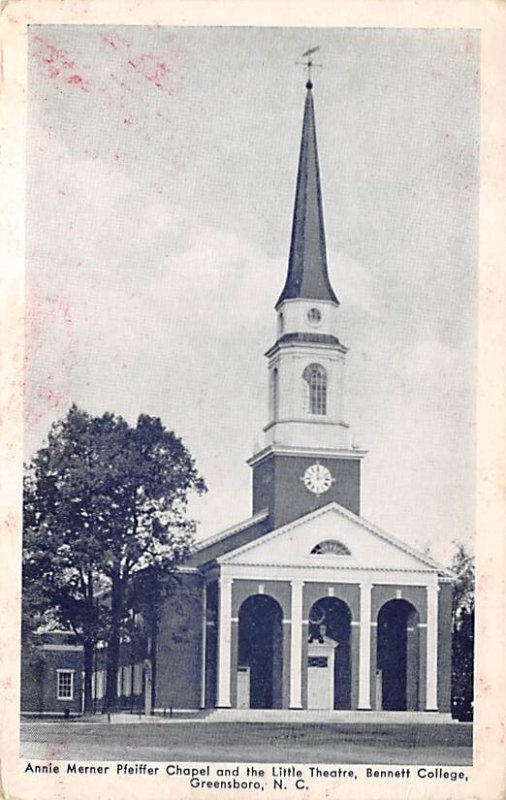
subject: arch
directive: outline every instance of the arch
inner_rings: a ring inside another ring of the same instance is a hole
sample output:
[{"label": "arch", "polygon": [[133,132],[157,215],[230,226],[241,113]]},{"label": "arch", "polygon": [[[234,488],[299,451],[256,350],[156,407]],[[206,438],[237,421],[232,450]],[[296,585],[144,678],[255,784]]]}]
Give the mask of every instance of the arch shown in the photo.
[{"label": "arch", "polygon": [[305,368],[302,375],[305,386],[305,401],[306,411],[311,414],[320,415],[327,415],[327,373],[325,369],[322,365],[316,363],[312,363]]},{"label": "arch", "polygon": [[342,556],[348,556],[352,554],[348,547],[339,541],[334,539],[329,539],[318,543],[311,549],[310,554],[313,555],[326,555],[328,554]]},{"label": "arch", "polygon": [[383,604],[378,613],[377,622],[377,686],[378,706],[385,710],[419,710],[419,681],[420,675],[419,660],[419,613],[411,603],[403,599],[393,599]]},{"label": "arch", "polygon": [[282,610],[278,602],[270,595],[250,595],[239,608],[238,672],[246,677],[248,687],[247,694],[242,694],[243,707],[258,708],[282,708],[283,656],[283,637]]},{"label": "arch", "polygon": [[350,608],[346,602],[333,596],[327,596],[314,601],[309,613],[309,645],[316,642],[325,642],[325,637],[338,643],[334,653],[333,701],[330,708],[337,709],[351,709],[351,622],[352,616]]}]

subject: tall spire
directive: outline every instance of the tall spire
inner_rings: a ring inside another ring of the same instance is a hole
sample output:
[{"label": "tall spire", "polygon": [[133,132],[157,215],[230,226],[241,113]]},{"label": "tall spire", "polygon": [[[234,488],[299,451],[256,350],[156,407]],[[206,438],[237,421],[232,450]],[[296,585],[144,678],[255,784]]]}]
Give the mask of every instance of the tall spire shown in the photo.
[{"label": "tall spire", "polygon": [[276,309],[285,299],[301,299],[328,300],[340,304],[333,290],[328,276],[322,202],[319,171],[312,89],[312,83],[309,79],[306,84],[307,92],[305,102],[301,145],[299,159],[288,271],[284,288],[276,304]]}]

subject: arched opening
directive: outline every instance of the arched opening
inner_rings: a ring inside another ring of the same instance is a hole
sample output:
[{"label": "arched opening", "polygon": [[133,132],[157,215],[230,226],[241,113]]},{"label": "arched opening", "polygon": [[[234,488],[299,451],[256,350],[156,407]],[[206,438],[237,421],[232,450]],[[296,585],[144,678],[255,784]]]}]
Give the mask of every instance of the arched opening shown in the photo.
[{"label": "arched opening", "polygon": [[245,600],[239,609],[238,676],[238,706],[254,708],[282,708],[283,637],[282,612],[278,602],[268,595],[254,595]]},{"label": "arched opening", "polygon": [[[346,602],[334,597],[326,597],[318,600],[312,606],[309,614],[308,667],[308,703],[310,707],[311,681],[313,685],[313,703],[325,703],[314,707],[324,707],[334,709],[351,709],[351,650],[350,643],[351,621],[351,612]],[[327,686],[327,693],[324,700],[324,690],[319,694],[318,685],[322,687]],[[327,644],[325,655],[318,657],[319,649],[323,650]],[[325,669],[329,670],[328,681],[323,671]]]},{"label": "arched opening", "polygon": [[377,642],[377,706],[385,710],[419,710],[419,614],[412,604],[405,600],[395,599],[384,604],[378,613]]},{"label": "arched opening", "polygon": [[322,365],[314,363],[307,366],[304,370],[302,375],[304,383],[305,393],[305,405],[307,413],[318,415],[327,415],[327,373]]},{"label": "arched opening", "polygon": [[272,420],[275,421],[278,419],[279,407],[279,376],[278,369],[274,368],[272,372],[272,401]]}]

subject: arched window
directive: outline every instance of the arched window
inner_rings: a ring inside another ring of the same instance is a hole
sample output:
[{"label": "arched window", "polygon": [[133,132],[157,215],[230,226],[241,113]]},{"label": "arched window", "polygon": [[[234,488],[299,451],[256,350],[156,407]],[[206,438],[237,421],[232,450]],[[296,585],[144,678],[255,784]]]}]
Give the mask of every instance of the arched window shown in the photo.
[{"label": "arched window", "polygon": [[278,323],[278,327],[279,335],[281,335],[284,331],[284,319],[283,312],[279,312]]},{"label": "arched window", "polygon": [[337,540],[331,540],[333,539],[323,541],[314,546],[310,552],[311,555],[323,555],[327,554],[338,555],[351,555],[350,550],[342,543]]},{"label": "arched window", "polygon": [[313,363],[307,366],[304,371],[302,376],[305,383],[306,405],[306,409],[308,413],[322,415],[326,415],[327,411],[327,376],[326,371],[321,365]]},{"label": "arched window", "polygon": [[279,403],[279,378],[278,369],[274,367],[272,374],[272,418],[274,421],[278,419]]}]

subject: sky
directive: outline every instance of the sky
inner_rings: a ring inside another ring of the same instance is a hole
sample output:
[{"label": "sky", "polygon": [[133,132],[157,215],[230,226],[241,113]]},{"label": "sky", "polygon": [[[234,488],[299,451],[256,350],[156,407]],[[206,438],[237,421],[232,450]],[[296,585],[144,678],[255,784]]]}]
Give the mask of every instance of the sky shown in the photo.
[{"label": "sky", "polygon": [[27,268],[27,355],[25,455],[28,460],[72,402],[96,415],[112,410],[134,423],[139,413],[156,415],[185,441],[210,491],[189,506],[202,539],[250,516],[252,478],[245,460],[262,447],[267,414],[267,368],[264,354],[276,336],[275,305],[286,275],[306,76],[298,61],[308,47],[320,45],[313,77],[316,120],[330,279],[340,302],[340,339],[349,349],[346,371],[346,414],[355,444],[369,452],[363,463],[362,516],[448,564],[455,541],[473,542],[474,522],[479,115],[479,33],[459,30],[121,27],[36,25],[29,28]]}]

